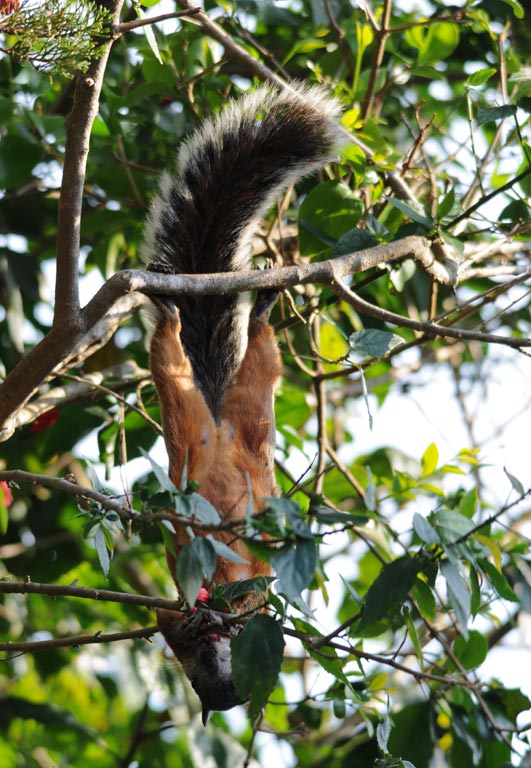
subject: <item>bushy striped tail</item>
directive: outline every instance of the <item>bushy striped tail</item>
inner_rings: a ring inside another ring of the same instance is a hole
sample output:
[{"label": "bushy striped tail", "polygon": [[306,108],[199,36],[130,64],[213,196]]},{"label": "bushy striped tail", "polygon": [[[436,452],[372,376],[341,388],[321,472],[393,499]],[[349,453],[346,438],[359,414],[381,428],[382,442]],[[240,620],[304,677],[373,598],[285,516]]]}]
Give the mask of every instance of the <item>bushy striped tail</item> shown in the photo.
[{"label": "bushy striped tail", "polygon": [[[204,122],[180,148],[175,173],[165,173],[149,214],[142,256],[150,267],[164,272],[195,274],[249,269],[251,238],[260,220],[285,188],[333,158],[341,141],[341,132],[336,121],[340,111],[338,103],[318,87],[297,86],[288,91],[263,86],[228,104],[214,117]],[[224,395],[233,379],[245,351],[248,309],[248,299],[229,294],[224,296],[174,297],[181,313],[183,346],[191,361],[196,382],[215,418],[221,414]]]}]

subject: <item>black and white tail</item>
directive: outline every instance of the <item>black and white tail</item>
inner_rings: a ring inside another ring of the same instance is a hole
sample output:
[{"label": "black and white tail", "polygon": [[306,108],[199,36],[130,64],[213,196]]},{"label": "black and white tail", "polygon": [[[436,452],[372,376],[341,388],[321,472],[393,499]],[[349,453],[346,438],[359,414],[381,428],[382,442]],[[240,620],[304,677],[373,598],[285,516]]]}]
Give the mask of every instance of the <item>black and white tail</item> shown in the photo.
[{"label": "black and white tail", "polygon": [[[340,111],[338,103],[320,88],[299,85],[287,91],[263,86],[228,104],[214,117],[204,122],[180,148],[174,173],[165,173],[150,209],[143,248],[143,257],[151,269],[172,273],[197,274],[245,270],[250,267],[250,247],[252,235],[259,221],[286,187],[334,158],[343,135],[336,121]],[[235,294],[220,296],[175,296],[175,302],[181,313],[183,346],[191,361],[196,382],[216,420],[220,418],[224,395],[238,368],[245,351],[249,299]]]}]

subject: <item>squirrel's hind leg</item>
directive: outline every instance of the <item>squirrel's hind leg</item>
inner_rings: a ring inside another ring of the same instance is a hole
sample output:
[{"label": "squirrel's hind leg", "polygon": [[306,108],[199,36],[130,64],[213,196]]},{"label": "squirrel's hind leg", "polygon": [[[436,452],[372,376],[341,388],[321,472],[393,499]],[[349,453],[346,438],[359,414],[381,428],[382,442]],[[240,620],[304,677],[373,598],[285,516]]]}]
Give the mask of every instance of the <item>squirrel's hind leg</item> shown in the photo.
[{"label": "squirrel's hind leg", "polygon": [[163,431],[170,463],[169,474],[176,487],[180,487],[184,465],[187,464],[187,478],[201,481],[203,472],[208,462],[208,453],[214,439],[215,425],[211,414],[201,393],[195,384],[191,363],[183,348],[180,337],[181,327],[180,313],[172,297],[158,295],[152,297],[160,315],[153,334],[150,351],[150,366],[160,402]]}]

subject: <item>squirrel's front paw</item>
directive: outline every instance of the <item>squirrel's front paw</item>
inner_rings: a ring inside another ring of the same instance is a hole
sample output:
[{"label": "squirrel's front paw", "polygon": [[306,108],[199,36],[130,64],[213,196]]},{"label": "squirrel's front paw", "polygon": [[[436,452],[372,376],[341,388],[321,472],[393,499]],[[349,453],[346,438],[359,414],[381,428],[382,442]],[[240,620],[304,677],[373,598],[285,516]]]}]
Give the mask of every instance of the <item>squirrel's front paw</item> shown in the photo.
[{"label": "squirrel's front paw", "polygon": [[176,297],[159,294],[151,294],[149,298],[157,308],[164,319],[180,326],[180,314],[179,309],[176,304]]},{"label": "squirrel's front paw", "polygon": [[264,322],[268,321],[272,310],[279,296],[279,292],[274,289],[262,289],[257,292],[254,304],[252,310],[252,317],[257,320]]}]

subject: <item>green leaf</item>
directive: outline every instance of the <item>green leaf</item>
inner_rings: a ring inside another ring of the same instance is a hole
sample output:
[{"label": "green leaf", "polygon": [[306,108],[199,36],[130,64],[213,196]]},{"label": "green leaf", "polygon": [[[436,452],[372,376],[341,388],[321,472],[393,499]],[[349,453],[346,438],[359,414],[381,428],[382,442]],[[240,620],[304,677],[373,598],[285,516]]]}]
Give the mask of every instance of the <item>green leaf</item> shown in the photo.
[{"label": "green leaf", "polygon": [[385,754],[388,753],[388,740],[391,732],[392,726],[391,720],[388,712],[386,712],[383,719],[379,721],[376,730],[377,745],[381,752]]},{"label": "green leaf", "polygon": [[[310,657],[314,659],[323,669],[333,676],[336,680],[340,680],[346,686],[351,687],[348,678],[343,669],[345,661],[338,657],[335,649],[327,645],[323,646],[322,650],[317,650],[313,649],[311,643],[303,640],[303,643]],[[301,619],[296,618],[292,619],[294,627],[299,631],[316,638],[322,638],[323,636],[313,625]]]},{"label": "green leaf", "polygon": [[452,210],[455,204],[455,192],[452,187],[444,197],[438,204],[437,209],[437,218],[440,220],[447,216]]},{"label": "green leaf", "polygon": [[435,443],[431,443],[426,449],[421,458],[422,475],[425,476],[433,474],[436,470],[439,457],[438,449]]},{"label": "green leaf", "polygon": [[434,220],[426,209],[411,202],[407,203],[400,199],[396,198],[392,198],[388,196],[384,196],[387,202],[388,202],[399,210],[412,220],[420,224],[428,230],[431,230],[434,226]]},{"label": "green leaf", "polygon": [[177,559],[176,570],[177,580],[189,606],[194,607],[199,590],[203,585],[203,581],[210,581],[214,573],[216,562],[216,554],[211,541],[201,537],[195,537],[191,542],[182,548]]},{"label": "green leaf", "polygon": [[382,356],[405,341],[397,334],[370,328],[352,333],[349,338],[349,342],[351,349],[364,356],[377,358]]},{"label": "green leaf", "polygon": [[418,536],[424,543],[436,545],[440,544],[440,538],[437,532],[423,516],[418,513],[415,513],[413,519],[413,527]]},{"label": "green leaf", "polygon": [[420,579],[417,578],[412,588],[412,594],[418,606],[421,615],[429,621],[433,621],[436,615],[437,603],[433,592],[429,585]]},{"label": "green leaf", "polygon": [[235,552],[227,545],[220,541],[215,539],[210,534],[206,538],[212,545],[218,557],[222,557],[233,562],[244,564],[248,564],[249,560],[241,556]]},{"label": "green leaf", "polygon": [[164,544],[166,548],[170,553],[174,557],[176,557],[176,551],[173,537],[171,533],[176,533],[173,527],[169,521],[164,520],[157,523],[158,527],[161,532]]},{"label": "green leaf", "polygon": [[93,537],[94,544],[100,565],[105,578],[107,578],[110,567],[110,557],[106,542],[104,529],[102,525],[98,524]]},{"label": "green leaf", "polygon": [[419,49],[418,61],[422,64],[435,63],[448,58],[456,48],[459,42],[460,32],[457,24],[449,22],[438,22],[430,25],[425,34],[421,45]]},{"label": "green leaf", "polygon": [[286,498],[271,497],[264,500],[268,505],[278,513],[286,517],[294,533],[301,538],[313,539],[313,535],[310,527],[304,518],[304,514],[299,505],[291,500]]},{"label": "green leaf", "polygon": [[463,258],[464,254],[464,242],[458,238],[446,231],[440,229],[439,235],[446,245],[453,249],[459,258]]},{"label": "green leaf", "polygon": [[[146,24],[143,28],[144,33],[147,41],[155,57],[160,64],[164,64],[163,63],[158,47],[153,28],[150,24]],[[140,18],[143,16],[138,5],[135,6],[136,11]]]},{"label": "green leaf", "polygon": [[411,642],[414,648],[421,669],[424,669],[424,659],[421,645],[415,624],[411,616],[411,613],[407,606],[404,612],[404,618]]},{"label": "green leaf", "polygon": [[377,503],[376,488],[373,477],[371,469],[369,466],[366,466],[367,483],[364,500],[366,508],[371,512],[376,512]]},{"label": "green leaf", "polygon": [[502,0],[512,8],[514,14],[517,19],[523,19],[525,15],[524,9],[519,0]]},{"label": "green leaf", "polygon": [[447,544],[451,544],[466,536],[476,527],[472,521],[457,511],[448,509],[439,511],[434,514],[432,520],[443,542]]},{"label": "green leaf", "polygon": [[488,559],[481,558],[477,561],[480,567],[494,588],[496,592],[501,598],[517,603],[520,601],[518,597],[507,580],[504,574],[497,569]]},{"label": "green leaf", "polygon": [[219,514],[213,505],[206,499],[198,493],[180,494],[175,498],[175,510],[176,514],[189,518],[198,522],[210,525],[217,525],[221,523]]},{"label": "green leaf", "polygon": [[359,627],[360,631],[366,629],[380,620],[403,603],[416,580],[417,575],[421,569],[421,563],[419,559],[405,555],[395,560],[383,568],[374,582],[366,593],[364,606]]},{"label": "green leaf", "polygon": [[453,648],[455,655],[465,669],[473,669],[483,663],[487,655],[488,649],[488,644],[484,636],[476,630],[470,630],[467,638],[460,635],[456,638]]},{"label": "green leaf", "polygon": [[517,478],[508,471],[506,467],[504,467],[504,472],[508,478],[513,488],[518,494],[518,495],[523,497],[525,494],[525,490],[523,485],[518,478]]},{"label": "green leaf", "polygon": [[341,524],[347,524],[358,526],[365,526],[368,522],[368,518],[361,515],[330,509],[324,506],[321,506],[315,509],[312,509],[312,515],[320,522],[326,525],[332,525],[336,523]]},{"label": "green leaf", "polygon": [[444,560],[441,564],[441,572],[446,580],[448,589],[448,596],[454,609],[462,630],[464,636],[468,637],[467,626],[471,611],[471,592],[470,588],[455,565],[448,560]]},{"label": "green leaf", "polygon": [[144,449],[140,448],[140,452],[142,456],[147,459],[150,464],[157,481],[162,489],[171,493],[172,494],[176,494],[179,492],[170,479],[165,469],[158,465]]},{"label": "green leaf", "polygon": [[371,248],[378,245],[378,241],[372,233],[366,229],[352,229],[339,238],[335,245],[334,250],[334,255],[343,255],[356,252],[362,250]]},{"label": "green leaf", "polygon": [[477,505],[478,501],[477,492],[477,488],[474,487],[462,497],[459,503],[459,513],[470,520],[473,516],[476,510]]},{"label": "green leaf", "polygon": [[248,594],[255,593],[266,593],[270,583],[274,581],[274,577],[268,577],[260,576],[250,579],[240,580],[216,586],[213,593],[230,603],[241,598]]},{"label": "green leaf", "polygon": [[293,548],[282,548],[270,558],[278,577],[278,590],[286,595],[290,601],[299,599],[302,591],[309,585],[314,573],[317,563],[317,547],[315,541],[299,538]]},{"label": "green leaf", "polygon": [[516,115],[516,106],[512,105],[501,105],[503,106],[480,109],[478,113],[477,124],[479,126],[490,122],[494,122]]},{"label": "green leaf", "polygon": [[310,257],[320,254],[328,248],[333,248],[342,235],[353,229],[360,219],[363,212],[363,205],[346,184],[340,181],[330,180],[317,185],[306,197],[300,207],[299,214],[299,235],[300,247],[302,255]]},{"label": "green leaf", "polygon": [[482,85],[489,80],[492,76],[496,74],[496,68],[481,68],[468,77],[466,81],[467,85],[472,87],[476,87]]},{"label": "green leaf", "polygon": [[251,720],[255,720],[263,707],[276,684],[280,671],[282,661],[284,645],[284,639],[281,627],[276,621],[266,614],[257,614],[245,625],[243,631],[231,641],[232,661],[232,674],[237,693],[245,700],[249,697],[249,711]]}]

